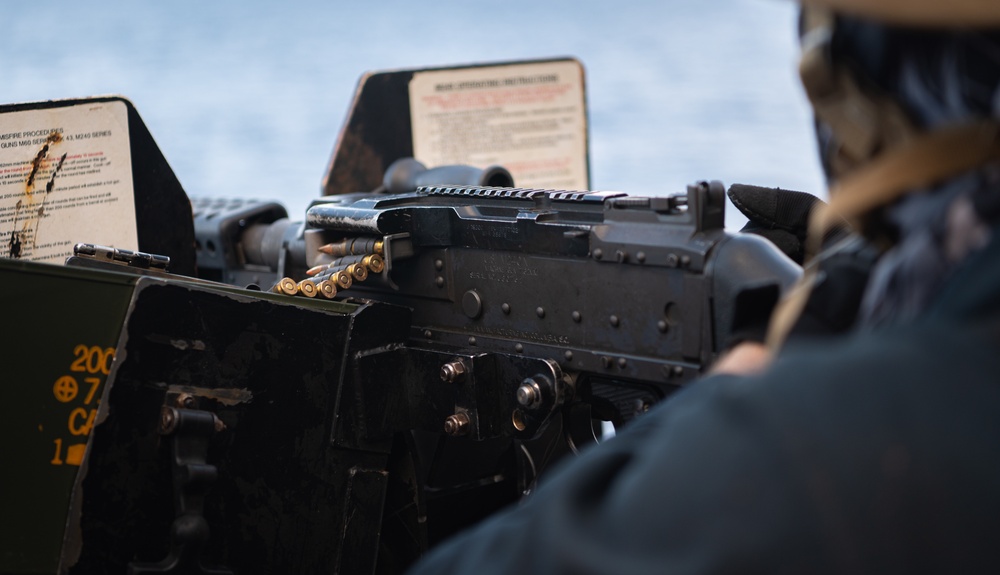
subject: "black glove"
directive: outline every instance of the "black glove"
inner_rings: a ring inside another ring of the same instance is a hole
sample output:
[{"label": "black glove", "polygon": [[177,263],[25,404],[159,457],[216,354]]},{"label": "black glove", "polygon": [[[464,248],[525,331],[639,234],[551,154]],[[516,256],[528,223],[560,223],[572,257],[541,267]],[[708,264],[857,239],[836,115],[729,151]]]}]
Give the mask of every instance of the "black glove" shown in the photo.
[{"label": "black glove", "polygon": [[759,235],[770,241],[799,265],[803,265],[810,213],[816,203],[822,201],[808,193],[740,184],[733,184],[728,191],[728,196],[732,202],[749,220],[740,232]]},{"label": "black glove", "polygon": [[[802,313],[791,332],[790,337],[833,335],[845,332],[853,326],[871,269],[878,257],[878,252],[860,237],[852,236],[847,229],[839,228],[826,234],[823,241],[824,251],[820,260],[817,281]],[[803,264],[810,212],[821,200],[807,193],[739,184],[733,184],[728,192],[731,201],[749,220],[741,232],[759,235],[769,240],[794,261]],[[771,287],[740,294],[735,304],[734,321],[730,346],[741,341],[764,341],[770,317],[779,297],[776,288]]]}]

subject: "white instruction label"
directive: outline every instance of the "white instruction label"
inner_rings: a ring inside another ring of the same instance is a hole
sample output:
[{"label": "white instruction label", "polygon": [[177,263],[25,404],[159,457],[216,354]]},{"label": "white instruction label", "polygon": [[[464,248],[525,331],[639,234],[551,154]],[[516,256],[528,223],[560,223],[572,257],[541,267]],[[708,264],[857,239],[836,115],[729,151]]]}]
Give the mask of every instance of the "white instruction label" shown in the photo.
[{"label": "white instruction label", "polygon": [[0,256],[60,264],[71,254],[74,243],[86,242],[134,250],[138,247],[126,105],[119,100],[0,114]]},{"label": "white instruction label", "polygon": [[415,74],[409,84],[414,156],[428,167],[452,164],[465,164],[481,167],[498,164],[509,169],[518,187],[550,189],[583,190],[589,187],[587,163],[587,129],[582,65],[575,61],[545,62],[422,72]]}]

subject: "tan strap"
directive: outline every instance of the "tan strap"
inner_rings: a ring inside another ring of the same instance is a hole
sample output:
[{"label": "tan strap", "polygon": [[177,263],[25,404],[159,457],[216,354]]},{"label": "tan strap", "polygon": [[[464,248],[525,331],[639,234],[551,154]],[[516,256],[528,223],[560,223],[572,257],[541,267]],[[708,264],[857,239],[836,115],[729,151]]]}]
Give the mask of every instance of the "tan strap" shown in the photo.
[{"label": "tan strap", "polygon": [[826,205],[818,205],[811,215],[806,254],[809,261],[800,280],[779,303],[772,316],[767,337],[767,346],[774,351],[778,351],[803,310],[818,276],[817,256],[825,233],[843,219],[856,224],[857,218],[877,208],[891,203],[909,191],[924,188],[992,161],[1000,160],[1000,125],[995,121],[982,121],[947,128],[923,134],[880,156],[865,166],[843,177],[830,191],[831,201]]},{"label": "tan strap", "polygon": [[909,26],[921,26],[935,28],[984,28],[1000,26],[1000,3],[993,0],[808,0],[799,0],[806,6],[817,6],[836,11],[891,24]]},{"label": "tan strap", "polygon": [[923,134],[888,152],[840,179],[830,190],[830,203],[813,213],[806,255],[816,255],[823,236],[841,217],[854,225],[857,218],[881,206],[888,205],[911,190],[925,188],[943,180],[1000,158],[1000,125],[995,121],[982,121],[946,128]]}]

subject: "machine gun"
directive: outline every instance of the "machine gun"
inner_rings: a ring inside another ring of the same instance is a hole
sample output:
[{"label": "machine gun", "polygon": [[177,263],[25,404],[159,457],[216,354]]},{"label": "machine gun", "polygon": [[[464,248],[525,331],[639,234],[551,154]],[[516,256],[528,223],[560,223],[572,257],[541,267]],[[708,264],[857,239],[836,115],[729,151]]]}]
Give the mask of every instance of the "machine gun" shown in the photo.
[{"label": "machine gun", "polygon": [[[390,169],[380,190],[321,198],[294,224],[277,203],[197,201],[194,220],[161,222],[162,228],[194,226],[200,277],[167,273],[158,255],[81,245],[67,267],[0,259],[0,293],[7,305],[8,321],[23,332],[3,343],[9,359],[33,357],[41,340],[54,360],[34,363],[15,374],[21,382],[3,417],[8,458],[23,465],[5,494],[0,565],[7,572],[251,573],[256,572],[397,573],[443,538],[524,496],[554,461],[595,441],[603,420],[623,425],[701,374],[719,352],[745,295],[784,288],[798,275],[794,264],[763,239],[724,231],[724,187],[715,181],[695,184],[679,197],[636,197],[615,193],[515,189],[502,169],[428,171],[406,159]],[[52,322],[37,320],[41,303]]]},{"label": "machine gun", "polygon": [[[595,441],[595,419],[621,426],[702,373],[726,339],[741,294],[783,286],[797,277],[795,267],[768,243],[754,236],[730,235],[723,230],[724,188],[717,182],[693,184],[684,196],[645,198],[616,193],[548,191],[474,185],[497,177],[497,168],[459,178],[454,168],[423,175],[456,184],[395,186],[399,171],[421,172],[409,159],[392,165],[379,192],[320,199],[309,208],[304,224],[289,223],[273,205],[201,206],[195,213],[199,244],[216,246],[214,262],[231,262],[212,269],[201,252],[201,270],[214,277],[262,280],[290,304],[321,301],[329,296],[367,311],[354,319],[342,364],[330,363],[326,384],[335,396],[328,442],[316,447],[329,454],[360,453],[382,457],[365,468],[367,491],[350,488],[348,502],[325,500],[321,507],[337,510],[332,531],[342,536],[337,562],[365,572],[404,565],[446,535],[521,496],[555,459]],[[336,296],[310,286],[324,281],[336,283]],[[339,472],[358,480],[357,468],[341,464]],[[386,544],[375,563],[373,541]],[[278,563],[297,569],[316,565]]]}]

